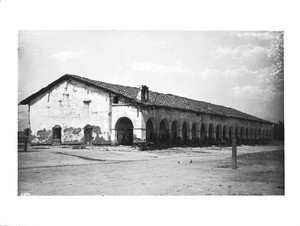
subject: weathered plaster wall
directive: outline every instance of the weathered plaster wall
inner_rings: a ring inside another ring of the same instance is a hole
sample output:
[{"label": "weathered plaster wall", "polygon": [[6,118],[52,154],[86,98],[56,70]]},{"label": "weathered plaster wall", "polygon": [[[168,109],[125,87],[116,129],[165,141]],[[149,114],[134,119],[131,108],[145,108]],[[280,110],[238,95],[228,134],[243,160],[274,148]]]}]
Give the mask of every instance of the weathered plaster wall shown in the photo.
[{"label": "weathered plaster wall", "polygon": [[134,106],[120,103],[120,104],[112,106],[112,124],[111,122],[112,127],[112,131],[111,136],[112,140],[116,141],[117,140],[116,135],[116,130],[115,130],[118,120],[123,117],[126,117],[130,119],[132,123],[134,128],[133,131],[133,141],[135,142],[139,140],[144,140],[143,133],[142,131],[146,129],[143,127],[142,122],[142,117],[141,110],[138,108]]},{"label": "weathered plaster wall", "polygon": [[93,143],[99,143],[110,139],[109,116],[109,107],[110,101],[109,94],[93,87],[88,87],[81,83],[74,81],[65,81],[53,88],[43,95],[38,97],[31,102],[30,107],[30,123],[32,134],[32,143],[52,143],[52,129],[55,125],[59,125],[62,129],[62,143],[82,143],[84,140],[84,127],[88,124],[93,126]]},{"label": "weathered plaster wall", "polygon": [[[272,140],[272,125],[232,118],[223,117],[212,115],[181,111],[182,110],[166,109],[143,108],[132,105],[128,100],[119,97],[117,103],[112,103],[114,95],[90,86],[71,80],[60,83],[44,94],[34,99],[30,104],[30,125],[32,134],[32,143],[48,144],[52,144],[52,128],[56,125],[61,126],[61,139],[63,144],[85,143],[84,128],[87,124],[92,126],[92,144],[102,144],[117,140],[116,130],[115,128],[120,118],[125,117],[130,119],[133,125],[133,142],[141,141],[145,141],[150,132],[145,130],[148,119],[153,122],[153,131],[159,137],[159,129],[161,121],[165,121],[167,133],[172,137],[172,123],[175,122],[177,128],[176,133],[182,138],[184,133],[183,126],[185,124],[187,128],[186,134],[189,139],[196,138],[202,139],[205,136],[209,137],[209,126],[212,125],[212,137],[216,139],[217,135],[228,138],[237,135],[237,137],[247,139],[255,139],[262,138]],[[205,131],[201,135],[201,126],[205,126]],[[223,133],[223,128],[225,128],[225,136]],[[228,133],[231,127],[231,134]],[[192,130],[194,124],[195,131]],[[240,131],[244,131],[242,135]],[[219,127],[219,132],[216,131]],[[237,127],[237,134],[235,132]]]}]

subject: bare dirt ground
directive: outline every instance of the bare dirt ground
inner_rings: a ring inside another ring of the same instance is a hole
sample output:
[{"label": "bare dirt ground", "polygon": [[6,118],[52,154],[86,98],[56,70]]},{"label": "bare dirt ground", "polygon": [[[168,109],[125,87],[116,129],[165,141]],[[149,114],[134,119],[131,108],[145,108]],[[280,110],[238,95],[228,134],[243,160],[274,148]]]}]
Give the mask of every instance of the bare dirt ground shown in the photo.
[{"label": "bare dirt ground", "polygon": [[28,152],[18,152],[18,195],[28,194],[33,195],[284,195],[284,150],[283,145],[271,145],[267,146],[238,146],[238,169],[231,169],[231,148],[208,147],[202,148],[174,148],[162,150],[146,151],[139,151],[131,147],[122,146],[114,147],[92,147],[82,150],[58,147],[45,148],[39,147],[30,147]]}]

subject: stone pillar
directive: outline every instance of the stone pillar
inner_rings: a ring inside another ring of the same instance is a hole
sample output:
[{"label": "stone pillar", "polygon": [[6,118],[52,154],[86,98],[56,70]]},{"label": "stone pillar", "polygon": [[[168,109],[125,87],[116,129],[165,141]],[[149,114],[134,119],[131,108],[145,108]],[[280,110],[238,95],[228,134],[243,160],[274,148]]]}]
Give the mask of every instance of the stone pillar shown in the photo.
[{"label": "stone pillar", "polygon": [[240,133],[238,129],[236,134],[235,132],[236,132],[234,128],[234,137],[237,138],[239,137],[240,139]]},{"label": "stone pillar", "polygon": [[223,127],[220,126],[219,132],[220,140],[223,139]]},{"label": "stone pillar", "polygon": [[197,128],[196,131],[196,140],[197,138],[201,139],[201,132],[199,126],[197,131]]},{"label": "stone pillar", "polygon": [[216,129],[217,128],[213,127],[212,132],[212,139],[213,137],[216,141]]},{"label": "stone pillar", "polygon": [[226,136],[229,140],[229,128],[227,128],[225,135],[225,138]]},{"label": "stone pillar", "polygon": [[117,140],[116,134],[116,130],[115,129],[111,129],[111,143],[115,143]]},{"label": "stone pillar", "polygon": [[235,136],[235,132],[233,128],[232,127],[231,133],[231,137],[234,138]]},{"label": "stone pillar", "polygon": [[271,128],[270,133],[270,141],[273,141],[273,130]]}]

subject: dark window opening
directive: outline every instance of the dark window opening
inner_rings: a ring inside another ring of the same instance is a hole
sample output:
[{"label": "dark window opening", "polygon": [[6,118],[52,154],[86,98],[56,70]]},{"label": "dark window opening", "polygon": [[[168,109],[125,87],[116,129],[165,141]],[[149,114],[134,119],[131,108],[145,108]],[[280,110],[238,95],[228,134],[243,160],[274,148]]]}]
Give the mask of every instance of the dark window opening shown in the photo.
[{"label": "dark window opening", "polygon": [[118,104],[119,102],[119,98],[120,97],[117,96],[113,97],[113,102],[114,104]]},{"label": "dark window opening", "polygon": [[60,144],[61,142],[61,127],[57,125],[53,127],[53,144]]},{"label": "dark window opening", "polygon": [[85,100],[83,101],[85,105],[89,105],[91,102],[91,100]]}]

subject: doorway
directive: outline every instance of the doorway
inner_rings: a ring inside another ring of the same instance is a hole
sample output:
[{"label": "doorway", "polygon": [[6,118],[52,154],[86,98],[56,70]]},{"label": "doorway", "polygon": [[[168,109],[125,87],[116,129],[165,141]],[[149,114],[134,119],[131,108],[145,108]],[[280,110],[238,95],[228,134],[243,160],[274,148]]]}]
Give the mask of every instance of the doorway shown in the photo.
[{"label": "doorway", "polygon": [[84,144],[87,145],[92,145],[93,138],[92,133],[93,126],[92,128],[92,126],[88,124],[88,126],[87,124],[84,128]]}]

